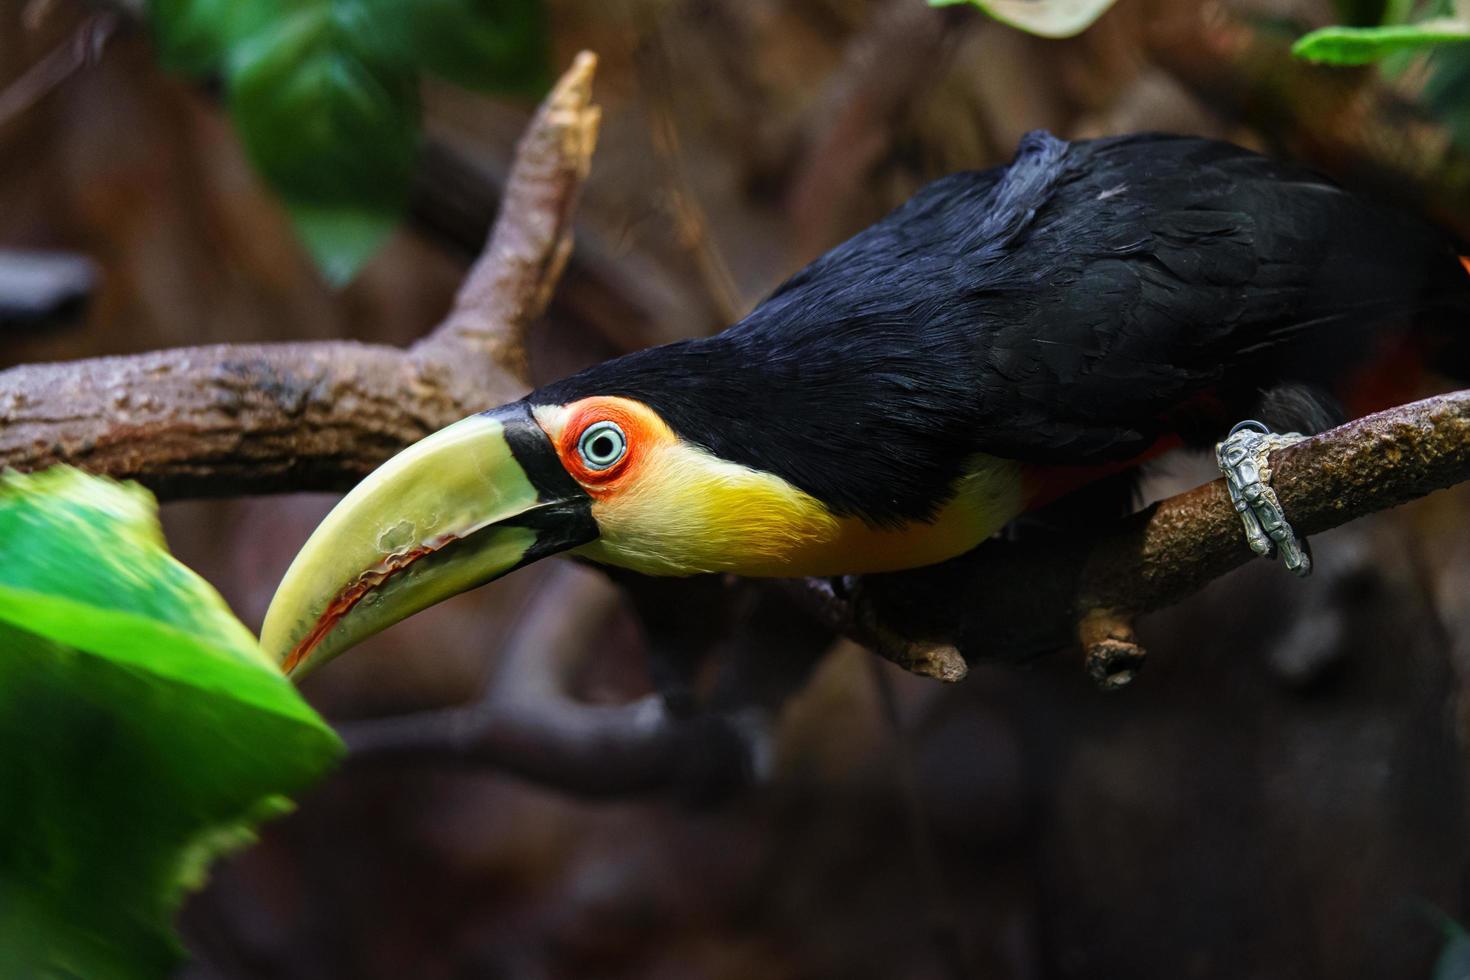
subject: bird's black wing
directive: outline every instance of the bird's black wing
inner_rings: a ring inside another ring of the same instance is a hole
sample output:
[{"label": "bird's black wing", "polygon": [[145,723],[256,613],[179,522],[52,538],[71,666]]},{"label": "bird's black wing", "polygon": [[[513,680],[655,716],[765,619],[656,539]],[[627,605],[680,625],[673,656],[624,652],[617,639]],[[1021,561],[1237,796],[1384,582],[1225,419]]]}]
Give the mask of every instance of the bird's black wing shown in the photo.
[{"label": "bird's black wing", "polygon": [[1132,456],[1151,444],[1183,406],[1207,392],[1226,405],[1280,382],[1324,383],[1368,356],[1385,322],[1470,308],[1470,283],[1445,236],[1420,221],[1359,199],[1317,175],[1226,144],[1185,137],[1137,136],[1068,144],[1034,133],[990,196],[989,228],[979,229],[972,249],[962,251],[953,287],[978,325],[978,445],[996,454],[1032,461],[1079,462]]}]

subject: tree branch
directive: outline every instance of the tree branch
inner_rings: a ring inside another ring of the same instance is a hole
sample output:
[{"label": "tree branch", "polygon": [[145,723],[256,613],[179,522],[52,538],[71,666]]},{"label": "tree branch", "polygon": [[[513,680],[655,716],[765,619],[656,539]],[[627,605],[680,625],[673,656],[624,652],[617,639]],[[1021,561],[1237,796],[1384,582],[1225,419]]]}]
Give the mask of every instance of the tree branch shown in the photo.
[{"label": "tree branch", "polygon": [[521,141],[500,213],[484,254],[470,272],[448,317],[431,334],[408,350],[349,342],[226,345],[54,364],[24,365],[0,373],[0,465],[29,471],[64,462],[117,478],[139,480],[164,499],[345,488],[401,447],[466,415],[517,397],[526,390],[524,333],[545,307],[570,251],[571,217],[595,144],[599,113],[589,100],[595,57],[583,52],[546,99]]},{"label": "tree branch", "polygon": [[[1128,682],[1142,655],[1130,631],[1132,617],[1175,603],[1254,557],[1221,479],[1160,502],[1092,535],[1072,534],[1049,541],[992,541],[949,563],[909,572],[844,580],[837,589],[827,583],[807,583],[809,602],[829,623],[908,668],[949,681],[964,676],[967,663],[982,660],[1018,661],[1083,640],[1093,675],[1109,688]],[[1319,533],[1375,511],[1386,509],[1470,478],[1470,390],[1426,399],[1360,419],[1272,454],[1273,486],[1294,528],[1302,535]]]}]

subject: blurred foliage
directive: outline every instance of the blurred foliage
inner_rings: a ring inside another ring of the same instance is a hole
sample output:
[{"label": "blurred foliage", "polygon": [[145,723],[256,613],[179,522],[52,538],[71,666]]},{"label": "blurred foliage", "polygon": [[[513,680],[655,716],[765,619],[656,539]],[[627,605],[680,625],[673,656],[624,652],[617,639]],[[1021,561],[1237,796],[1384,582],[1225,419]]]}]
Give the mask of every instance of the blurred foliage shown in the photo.
[{"label": "blurred foliage", "polygon": [[1434,0],[1416,3],[1411,0],[1338,0],[1338,13],[1348,23],[1315,30],[1300,38],[1291,49],[1296,56],[1315,62],[1338,65],[1361,65],[1379,61],[1402,52],[1423,51],[1440,45],[1461,43],[1470,40],[1470,0]]},{"label": "blurred foliage", "polygon": [[544,14],[539,0],[150,0],[150,21],[165,66],[191,75],[223,75],[237,131],[257,169],[282,198],[301,237],[328,280],[337,285],[349,280],[396,226],[406,203],[420,129],[418,81],[427,72],[471,88],[532,93],[547,85]]},{"label": "blurred foliage", "polygon": [[1453,140],[1463,147],[1470,148],[1470,43],[1470,0],[1433,0],[1427,3],[1404,0],[1381,0],[1371,3],[1339,0],[1338,12],[1348,24],[1319,29],[1299,38],[1292,48],[1294,55],[1315,62],[1342,66],[1378,63],[1385,75],[1396,78],[1422,60],[1427,66],[1419,97],[1424,106],[1444,123]]},{"label": "blurred foliage", "polygon": [[928,0],[931,6],[949,6],[962,3],[972,4],[1003,23],[1037,35],[1055,38],[1069,37],[1080,33],[1090,26],[1113,5],[1114,0]]},{"label": "blurred foliage", "polygon": [[130,978],[162,976],[181,954],[170,923],[186,891],[201,885],[210,860],[251,840],[254,823],[291,807],[283,794],[299,791],[320,775],[340,753],[340,742],[270,661],[212,588],[168,554],[149,493],[60,467],[34,476],[0,475],[0,553],[26,558],[0,565],[0,745],[0,896],[0,977]]},{"label": "blurred foliage", "polygon": [[1470,41],[1470,23],[1452,18],[1436,18],[1411,24],[1358,27],[1337,26],[1319,29],[1299,39],[1293,47],[1293,54],[1315,62],[1341,65],[1360,65],[1374,62],[1403,51],[1414,51],[1437,45]]}]

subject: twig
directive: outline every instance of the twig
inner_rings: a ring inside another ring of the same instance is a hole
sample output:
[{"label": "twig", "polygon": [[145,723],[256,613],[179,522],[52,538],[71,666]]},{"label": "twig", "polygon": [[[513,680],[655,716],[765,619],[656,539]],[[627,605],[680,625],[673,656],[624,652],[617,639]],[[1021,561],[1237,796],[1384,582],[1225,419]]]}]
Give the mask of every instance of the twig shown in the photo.
[{"label": "twig", "polygon": [[135,356],[21,366],[0,373],[0,464],[28,471],[66,462],[113,477],[139,480],[165,499],[346,487],[399,448],[459,418],[518,396],[525,390],[524,335],[553,290],[569,252],[572,207],[590,164],[599,115],[589,98],[596,58],[583,53],[544,102],[520,144],[503,205],[484,256],[471,271],[449,316],[431,335],[408,350],[346,342],[219,346],[162,351]]},{"label": "twig", "polygon": [[5,126],[34,105],[80,70],[98,61],[104,47],[120,25],[118,16],[111,13],[100,13],[88,17],[70,37],[36,62],[0,93],[0,128]]}]

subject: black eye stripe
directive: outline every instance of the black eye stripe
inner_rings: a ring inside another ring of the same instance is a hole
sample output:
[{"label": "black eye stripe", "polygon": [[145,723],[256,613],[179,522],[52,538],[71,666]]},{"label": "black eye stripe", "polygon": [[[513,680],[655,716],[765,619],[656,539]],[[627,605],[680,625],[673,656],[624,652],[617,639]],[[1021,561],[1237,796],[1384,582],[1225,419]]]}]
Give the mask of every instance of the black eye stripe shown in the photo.
[{"label": "black eye stripe", "polygon": [[578,450],[585,464],[594,469],[606,469],[622,458],[626,451],[626,437],[622,429],[616,423],[605,420],[594,423],[586,428],[579,439]]}]

